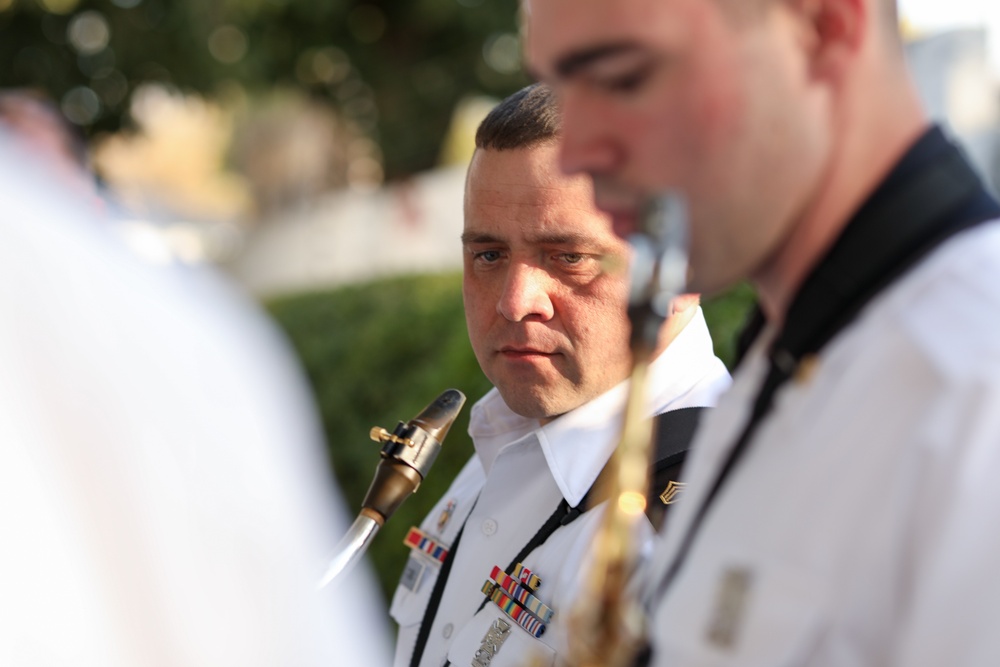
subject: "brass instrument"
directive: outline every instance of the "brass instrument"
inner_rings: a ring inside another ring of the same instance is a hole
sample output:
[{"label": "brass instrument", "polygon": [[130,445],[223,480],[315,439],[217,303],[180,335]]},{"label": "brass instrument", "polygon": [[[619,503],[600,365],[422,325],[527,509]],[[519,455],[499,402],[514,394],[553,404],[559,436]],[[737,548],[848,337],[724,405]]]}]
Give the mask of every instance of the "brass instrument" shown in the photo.
[{"label": "brass instrument", "polygon": [[358,516],[335,550],[335,554],[319,584],[320,589],[347,572],[355,565],[385,522],[419,486],[437,457],[444,439],[466,400],[463,393],[453,388],[444,392],[408,423],[400,422],[392,434],[380,427],[374,427],[370,433],[372,439],[383,444],[379,464]]},{"label": "brass instrument", "polygon": [[628,239],[633,251],[630,267],[630,292],[629,315],[632,326],[631,344],[633,368],[627,397],[620,443],[597,483],[597,497],[609,501],[592,549],[592,567],[578,604],[571,612],[569,623],[573,638],[568,664],[578,667],[624,667],[631,664],[644,636],[644,617],[637,601],[629,593],[629,580],[635,569],[637,552],[633,537],[637,522],[643,519],[652,446],[652,421],[645,413],[646,383],[650,363],[656,350],[661,326],[670,314],[672,300],[684,291],[687,273],[687,212],[683,198],[669,194],[651,200],[644,214],[641,231]]}]

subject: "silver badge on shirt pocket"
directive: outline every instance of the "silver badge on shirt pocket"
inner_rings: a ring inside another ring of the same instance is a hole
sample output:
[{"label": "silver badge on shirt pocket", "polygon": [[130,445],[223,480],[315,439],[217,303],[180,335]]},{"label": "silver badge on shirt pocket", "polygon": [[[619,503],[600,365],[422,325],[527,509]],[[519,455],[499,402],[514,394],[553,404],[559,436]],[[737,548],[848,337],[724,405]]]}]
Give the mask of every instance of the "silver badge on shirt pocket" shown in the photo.
[{"label": "silver badge on shirt pocket", "polygon": [[503,644],[509,636],[512,624],[503,619],[497,618],[492,624],[483,639],[480,648],[476,653],[471,663],[471,667],[488,667],[493,658],[499,651]]},{"label": "silver badge on shirt pocket", "polygon": [[752,573],[748,569],[734,567],[726,570],[719,581],[714,610],[709,620],[707,638],[710,644],[723,649],[731,649],[735,647],[745,614],[753,579]]}]

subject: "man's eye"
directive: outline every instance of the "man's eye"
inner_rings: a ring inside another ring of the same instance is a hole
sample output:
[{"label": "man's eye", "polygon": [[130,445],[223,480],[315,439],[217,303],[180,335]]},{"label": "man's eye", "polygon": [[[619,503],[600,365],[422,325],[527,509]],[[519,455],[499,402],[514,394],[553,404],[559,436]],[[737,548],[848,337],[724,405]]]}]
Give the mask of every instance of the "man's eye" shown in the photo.
[{"label": "man's eye", "polygon": [[585,253],[560,253],[554,257],[554,261],[558,267],[565,271],[577,274],[590,272],[599,270],[600,266],[600,258],[594,255]]},{"label": "man's eye", "polygon": [[501,257],[501,253],[496,250],[486,250],[473,253],[473,259],[479,261],[490,263],[498,261]]},{"label": "man's eye", "polygon": [[613,68],[606,72],[596,73],[593,80],[596,85],[610,92],[627,94],[636,92],[641,89],[651,76],[655,67],[655,63],[646,61],[628,68]]},{"label": "man's eye", "polygon": [[646,80],[646,72],[635,72],[611,80],[606,83],[606,88],[611,91],[621,93],[631,93],[638,90]]}]

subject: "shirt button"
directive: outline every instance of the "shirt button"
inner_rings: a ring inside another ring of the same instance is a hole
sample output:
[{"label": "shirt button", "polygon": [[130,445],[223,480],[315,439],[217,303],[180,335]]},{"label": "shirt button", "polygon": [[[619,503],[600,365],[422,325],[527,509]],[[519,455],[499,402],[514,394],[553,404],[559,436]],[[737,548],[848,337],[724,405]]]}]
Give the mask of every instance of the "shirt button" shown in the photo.
[{"label": "shirt button", "polygon": [[498,529],[498,525],[496,521],[492,519],[487,519],[483,521],[481,527],[482,533],[487,536],[491,536],[496,533]]},{"label": "shirt button", "polygon": [[445,639],[450,638],[454,629],[453,624],[449,623],[444,626],[442,630],[442,634]]}]

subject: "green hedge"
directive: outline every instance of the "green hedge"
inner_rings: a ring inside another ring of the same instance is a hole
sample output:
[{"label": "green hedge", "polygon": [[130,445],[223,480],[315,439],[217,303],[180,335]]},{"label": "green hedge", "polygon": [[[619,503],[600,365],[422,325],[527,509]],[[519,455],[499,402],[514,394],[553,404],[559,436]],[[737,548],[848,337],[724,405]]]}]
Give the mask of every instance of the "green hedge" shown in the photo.
[{"label": "green hedge", "polygon": [[[318,402],[337,479],[352,510],[359,507],[378,461],[379,446],[367,437],[372,425],[393,429],[398,421],[408,421],[444,389],[457,388],[469,397],[465,408],[453,427],[432,471],[417,493],[405,503],[377,537],[368,552],[387,596],[391,595],[409,552],[401,543],[409,527],[419,523],[454,478],[473,451],[467,432],[470,405],[491,388],[472,354],[465,327],[459,274],[442,274],[400,278],[274,300],[267,307],[290,338],[303,363]],[[706,316],[720,357],[729,364],[732,354],[732,340],[753,297],[749,288],[742,287],[705,303]]]}]

